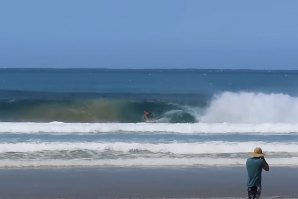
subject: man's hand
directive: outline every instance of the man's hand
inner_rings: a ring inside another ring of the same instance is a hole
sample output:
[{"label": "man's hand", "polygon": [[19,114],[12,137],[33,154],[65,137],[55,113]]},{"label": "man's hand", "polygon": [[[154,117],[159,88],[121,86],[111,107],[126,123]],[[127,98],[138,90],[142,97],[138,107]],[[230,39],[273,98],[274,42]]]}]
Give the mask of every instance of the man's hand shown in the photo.
[{"label": "man's hand", "polygon": [[264,163],[263,165],[263,169],[266,171],[269,171],[269,166],[264,157],[260,158],[263,159]]}]

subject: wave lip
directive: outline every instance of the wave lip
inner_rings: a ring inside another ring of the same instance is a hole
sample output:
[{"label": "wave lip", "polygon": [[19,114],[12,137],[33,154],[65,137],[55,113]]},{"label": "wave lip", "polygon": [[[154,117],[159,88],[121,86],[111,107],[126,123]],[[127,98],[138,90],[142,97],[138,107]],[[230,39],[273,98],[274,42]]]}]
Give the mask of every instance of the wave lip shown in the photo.
[{"label": "wave lip", "polygon": [[233,123],[166,123],[66,123],[58,122],[44,123],[22,122],[0,122],[0,133],[13,133],[36,134],[40,133],[63,134],[83,134],[106,133],[128,132],[129,133],[166,133],[189,134],[201,134],[216,133],[220,134],[231,133],[264,134],[298,134],[298,123],[265,123],[261,124]]}]

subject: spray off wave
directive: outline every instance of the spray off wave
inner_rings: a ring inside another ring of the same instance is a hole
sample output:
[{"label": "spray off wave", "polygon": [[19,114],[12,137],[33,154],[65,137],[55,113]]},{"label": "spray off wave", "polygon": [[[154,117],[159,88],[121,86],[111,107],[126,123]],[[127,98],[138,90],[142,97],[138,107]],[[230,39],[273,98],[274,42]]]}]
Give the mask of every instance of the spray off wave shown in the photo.
[{"label": "spray off wave", "polygon": [[215,96],[206,110],[206,112],[199,118],[200,122],[211,123],[219,123],[223,122],[232,123],[253,123],[257,124],[264,123],[298,123],[298,97],[294,97],[284,94],[270,94],[247,92],[241,92],[237,93],[229,92],[225,92],[221,94],[216,96]]}]

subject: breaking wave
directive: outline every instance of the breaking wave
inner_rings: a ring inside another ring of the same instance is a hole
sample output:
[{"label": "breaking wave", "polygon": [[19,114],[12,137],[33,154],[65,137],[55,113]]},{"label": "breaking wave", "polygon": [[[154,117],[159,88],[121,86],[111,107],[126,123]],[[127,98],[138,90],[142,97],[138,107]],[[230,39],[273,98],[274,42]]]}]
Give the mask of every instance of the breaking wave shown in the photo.
[{"label": "breaking wave", "polygon": [[0,100],[0,121],[5,122],[50,122],[54,121],[74,123],[107,123],[111,122],[116,123],[137,123],[144,122],[143,115],[144,110],[148,110],[152,112],[154,116],[151,122],[162,123],[225,123],[244,124],[285,123],[298,123],[298,97],[294,97],[286,94],[276,93],[271,94],[250,92],[224,92],[209,98],[198,95],[191,96],[180,94],[176,96],[161,95],[152,97],[146,95],[142,96],[136,95],[131,96],[127,94],[120,97],[115,97],[86,99],[77,97],[73,99],[69,98],[50,99],[48,95],[46,99],[4,99]]},{"label": "breaking wave", "polygon": [[221,94],[214,97],[210,104],[207,108],[205,113],[200,117],[200,122],[213,123],[219,123],[223,122],[236,123],[298,123],[298,97],[294,97],[284,94],[270,94],[247,92],[234,93],[232,92],[225,92]]}]

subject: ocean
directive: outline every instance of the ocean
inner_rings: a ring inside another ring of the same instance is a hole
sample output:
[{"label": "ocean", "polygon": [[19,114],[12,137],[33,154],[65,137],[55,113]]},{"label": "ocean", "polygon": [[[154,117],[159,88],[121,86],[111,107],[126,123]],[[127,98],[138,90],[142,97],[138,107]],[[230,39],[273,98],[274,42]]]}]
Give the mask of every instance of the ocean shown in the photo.
[{"label": "ocean", "polygon": [[[127,167],[231,167],[244,166],[248,153],[258,146],[262,148],[270,165],[292,167],[298,166],[298,71],[240,70],[206,70],[184,69],[174,70],[154,69],[150,70],[102,69],[0,69],[0,168],[47,167],[104,167],[108,166]],[[145,110],[152,112],[153,116],[149,121],[144,121],[143,114]]]}]

